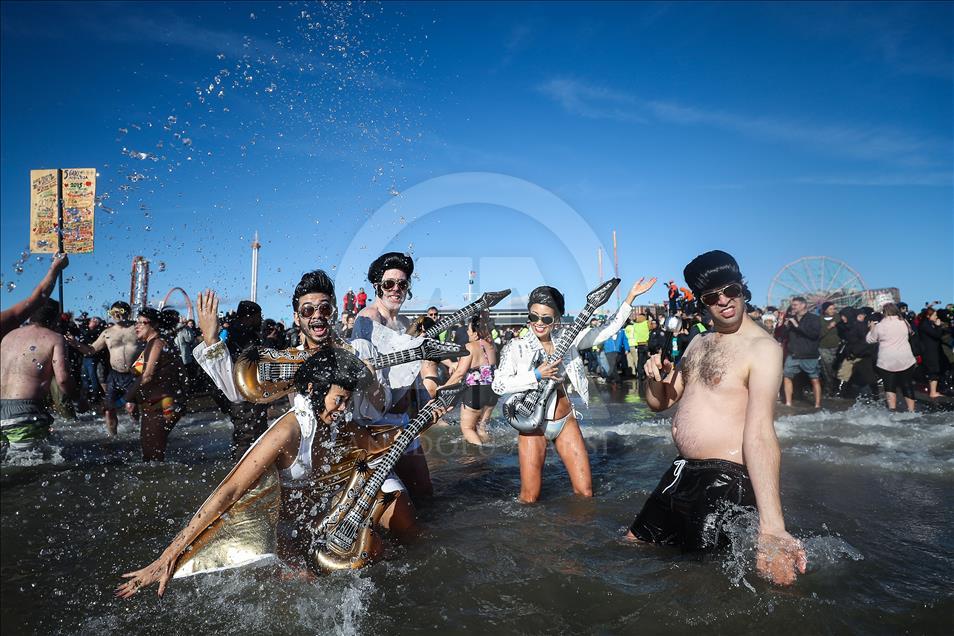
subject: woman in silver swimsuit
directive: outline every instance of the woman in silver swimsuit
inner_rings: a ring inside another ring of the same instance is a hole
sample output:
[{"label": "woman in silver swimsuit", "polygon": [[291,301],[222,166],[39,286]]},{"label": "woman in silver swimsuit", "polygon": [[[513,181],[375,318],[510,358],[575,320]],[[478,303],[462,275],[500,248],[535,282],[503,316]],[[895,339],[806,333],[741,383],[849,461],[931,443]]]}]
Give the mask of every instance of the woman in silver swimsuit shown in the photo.
[{"label": "woman in silver swimsuit", "polygon": [[553,287],[541,286],[532,291],[528,300],[528,319],[529,333],[522,337],[513,339],[503,348],[492,387],[499,396],[533,390],[541,380],[553,378],[561,381],[547,403],[546,418],[542,430],[519,434],[518,449],[521,480],[520,500],[530,504],[538,500],[542,485],[542,474],[549,442],[553,443],[568,472],[574,493],[586,497],[592,497],[592,480],[589,459],[576,413],[570,401],[568,391],[575,391],[584,404],[588,404],[588,382],[580,351],[596,346],[614,335],[623,327],[631,312],[631,305],[635,298],[649,290],[657,280],[641,279],[634,284],[616,313],[601,327],[583,329],[576,337],[562,359],[550,364],[543,360],[555,350],[555,344],[561,333],[558,329],[565,308],[563,294]]}]

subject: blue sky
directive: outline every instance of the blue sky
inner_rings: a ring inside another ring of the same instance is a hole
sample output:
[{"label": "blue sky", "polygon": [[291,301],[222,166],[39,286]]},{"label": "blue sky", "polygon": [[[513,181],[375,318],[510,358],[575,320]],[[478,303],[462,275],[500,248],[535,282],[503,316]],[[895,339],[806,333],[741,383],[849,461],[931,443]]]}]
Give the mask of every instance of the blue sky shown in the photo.
[{"label": "blue sky", "polygon": [[363,4],[322,6],[308,3],[2,3],[1,302],[4,307],[22,298],[47,269],[33,255],[15,272],[28,238],[28,170],[46,167],[95,167],[100,171],[95,254],[75,256],[68,271],[67,309],[94,311],[128,293],[130,261],[139,253],[152,261],[151,298],[157,303],[169,288],[217,288],[232,306],[248,294],[251,235],[258,229],[262,241],[259,300],[268,315],[288,319],[291,291],[303,271],[319,266],[333,271],[340,289],[359,286],[376,249],[410,250],[419,261],[413,304],[458,305],[471,268],[479,270],[476,291],[513,287],[518,297],[544,281],[564,289],[571,309],[598,280],[596,245],[611,251],[612,231],[618,231],[620,273],[627,284],[641,275],[681,278],[682,266],[703,250],[721,248],[735,254],[759,304],[763,305],[773,277],[785,264],[807,255],[843,258],[871,287],[898,286],[911,305],[954,298],[953,6],[949,3],[745,4]]}]

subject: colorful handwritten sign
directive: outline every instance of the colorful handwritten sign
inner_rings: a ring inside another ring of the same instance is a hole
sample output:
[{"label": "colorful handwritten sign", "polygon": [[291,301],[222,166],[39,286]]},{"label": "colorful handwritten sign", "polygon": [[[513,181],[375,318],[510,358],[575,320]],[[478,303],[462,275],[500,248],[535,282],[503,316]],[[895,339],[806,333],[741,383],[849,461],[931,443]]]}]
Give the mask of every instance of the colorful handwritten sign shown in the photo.
[{"label": "colorful handwritten sign", "polygon": [[57,170],[31,170],[30,174],[31,188],[30,247],[30,251],[36,253],[55,253],[57,249]]},{"label": "colorful handwritten sign", "polygon": [[[94,222],[96,169],[62,169],[63,223],[63,250],[68,253],[86,253],[94,251]],[[57,251],[57,170],[32,170],[31,175],[31,206],[30,251],[37,253],[51,253]]]}]

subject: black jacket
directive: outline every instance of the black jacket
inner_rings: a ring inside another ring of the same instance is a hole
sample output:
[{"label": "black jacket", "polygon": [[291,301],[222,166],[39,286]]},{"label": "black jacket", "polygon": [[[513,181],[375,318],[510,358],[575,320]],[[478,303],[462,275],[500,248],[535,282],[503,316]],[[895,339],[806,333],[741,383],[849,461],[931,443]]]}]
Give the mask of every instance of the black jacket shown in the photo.
[{"label": "black jacket", "polygon": [[817,314],[807,313],[798,321],[798,326],[793,326],[786,321],[785,326],[785,331],[787,338],[787,350],[789,355],[796,359],[817,359],[819,355],[819,342],[821,335],[821,319]]},{"label": "black jacket", "polygon": [[920,323],[918,331],[921,348],[921,352],[922,360],[925,372],[932,374],[938,374],[940,371],[940,361],[942,350],[941,339],[943,335],[943,330],[925,317]]}]

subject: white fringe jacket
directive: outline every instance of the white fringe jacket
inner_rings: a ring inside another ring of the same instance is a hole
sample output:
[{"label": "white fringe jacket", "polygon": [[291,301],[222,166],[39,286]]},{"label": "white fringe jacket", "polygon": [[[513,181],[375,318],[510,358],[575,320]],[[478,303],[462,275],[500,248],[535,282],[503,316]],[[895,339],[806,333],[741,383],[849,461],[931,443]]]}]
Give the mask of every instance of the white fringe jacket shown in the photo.
[{"label": "white fringe jacket", "polygon": [[[514,338],[503,347],[492,385],[493,391],[500,396],[527,391],[537,387],[538,383],[533,370],[541,364],[546,354],[539,340],[532,330],[522,338]],[[565,376],[584,403],[588,405],[589,394],[585,366],[579,352],[600,344],[613,336],[623,327],[633,308],[627,303],[623,303],[611,320],[599,327],[586,327],[579,333],[565,354],[562,363],[565,369]],[[554,330],[551,335],[552,340],[556,342],[562,330]],[[546,410],[551,413],[551,404]]]}]

